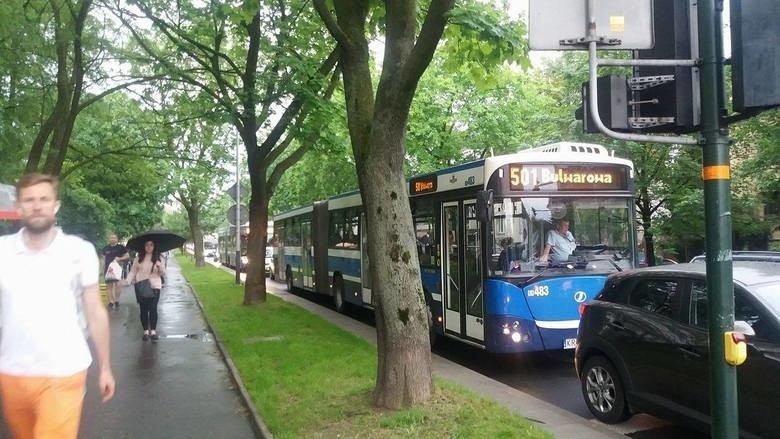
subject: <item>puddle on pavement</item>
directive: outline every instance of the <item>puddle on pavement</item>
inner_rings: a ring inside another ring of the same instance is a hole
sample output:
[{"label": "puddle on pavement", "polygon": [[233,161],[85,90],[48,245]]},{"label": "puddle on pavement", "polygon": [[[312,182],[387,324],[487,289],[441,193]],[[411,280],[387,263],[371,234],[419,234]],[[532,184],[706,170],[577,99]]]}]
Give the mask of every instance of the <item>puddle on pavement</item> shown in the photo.
[{"label": "puddle on pavement", "polygon": [[173,334],[165,335],[161,338],[172,339],[188,339],[199,340],[203,342],[212,342],[214,341],[212,333],[206,332],[198,332],[200,333],[178,334]]}]

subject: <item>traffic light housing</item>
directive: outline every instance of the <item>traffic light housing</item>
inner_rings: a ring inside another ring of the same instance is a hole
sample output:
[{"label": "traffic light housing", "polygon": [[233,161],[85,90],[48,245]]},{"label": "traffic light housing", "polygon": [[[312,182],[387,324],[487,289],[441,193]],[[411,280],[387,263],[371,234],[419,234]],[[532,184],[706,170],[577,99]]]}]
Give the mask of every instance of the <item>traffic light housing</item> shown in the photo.
[{"label": "traffic light housing", "polygon": [[732,72],[733,102],[735,111],[744,112],[749,109],[775,106],[780,105],[780,3],[776,0],[732,0],[731,5]]},{"label": "traffic light housing", "polygon": [[[662,132],[689,133],[697,130],[699,123],[699,96],[698,69],[689,67],[659,66],[639,66],[634,68],[634,78],[632,78],[633,100],[636,104],[631,106],[630,116],[633,127],[644,132]],[[655,47],[651,49],[634,51],[634,59],[689,59],[697,57],[697,38],[690,38],[696,31],[696,27],[692,27],[691,23],[696,23],[696,11],[689,1],[671,0],[654,0],[654,23]]]},{"label": "traffic light housing", "polygon": [[[608,128],[614,131],[627,131],[629,127],[628,124],[628,93],[626,77],[618,75],[608,75],[597,78],[598,98],[598,108],[601,121]],[[588,82],[582,83],[582,105],[575,113],[575,118],[583,120],[583,130],[588,133],[596,133],[600,132],[593,121],[590,106],[588,86]]]}]

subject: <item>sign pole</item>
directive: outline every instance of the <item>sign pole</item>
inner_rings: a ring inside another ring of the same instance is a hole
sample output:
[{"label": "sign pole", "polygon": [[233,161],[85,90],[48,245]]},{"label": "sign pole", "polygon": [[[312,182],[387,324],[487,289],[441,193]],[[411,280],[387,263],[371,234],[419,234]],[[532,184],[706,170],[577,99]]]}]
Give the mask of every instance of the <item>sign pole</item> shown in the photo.
[{"label": "sign pole", "polygon": [[721,22],[716,15],[722,12],[716,7],[715,0],[700,0],[698,6],[701,100],[701,131],[704,138],[702,179],[704,183],[706,275],[709,313],[709,344],[710,396],[713,438],[738,438],[738,412],[736,367],[726,363],[724,333],[734,329],[734,306],[732,260],[732,227],[730,205],[730,184],[729,141],[725,127],[721,127],[720,114],[722,91],[721,71],[723,67],[722,58],[721,29],[716,25]]},{"label": "sign pole", "polygon": [[235,142],[236,169],[235,173],[236,183],[236,233],[235,237],[236,241],[235,268],[235,284],[240,286],[241,282],[240,275],[242,266],[241,253],[242,242],[241,239],[241,230],[242,226],[241,221],[241,196],[240,173],[240,163],[239,133],[237,132]]}]

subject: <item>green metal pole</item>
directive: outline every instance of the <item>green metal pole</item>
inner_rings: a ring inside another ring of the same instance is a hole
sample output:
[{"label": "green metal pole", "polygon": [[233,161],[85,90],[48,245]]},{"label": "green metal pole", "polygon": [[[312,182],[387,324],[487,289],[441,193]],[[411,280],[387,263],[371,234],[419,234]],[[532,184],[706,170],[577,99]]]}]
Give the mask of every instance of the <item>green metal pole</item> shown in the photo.
[{"label": "green metal pole", "polygon": [[703,173],[705,202],[707,285],[709,304],[709,337],[710,395],[713,438],[733,439],[738,437],[738,412],[736,368],[725,362],[724,332],[734,330],[734,304],[731,248],[732,237],[730,201],[729,139],[720,125],[719,104],[722,88],[719,76],[722,69],[722,59],[719,22],[715,0],[699,0],[698,11],[701,100],[701,129],[706,143],[703,152]]}]

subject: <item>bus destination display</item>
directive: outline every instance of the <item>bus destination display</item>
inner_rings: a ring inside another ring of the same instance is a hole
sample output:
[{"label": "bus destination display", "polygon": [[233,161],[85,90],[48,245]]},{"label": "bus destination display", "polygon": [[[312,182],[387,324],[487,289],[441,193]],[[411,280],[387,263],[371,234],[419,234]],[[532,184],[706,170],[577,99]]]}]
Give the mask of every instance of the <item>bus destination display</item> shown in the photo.
[{"label": "bus destination display", "polygon": [[414,195],[432,192],[436,192],[437,188],[437,177],[434,173],[433,175],[429,175],[415,178],[410,181],[410,195]]},{"label": "bus destination display", "polygon": [[602,190],[627,190],[627,168],[619,167],[571,165],[546,165],[512,164],[507,167],[509,180],[509,187],[511,191],[579,191]]}]

